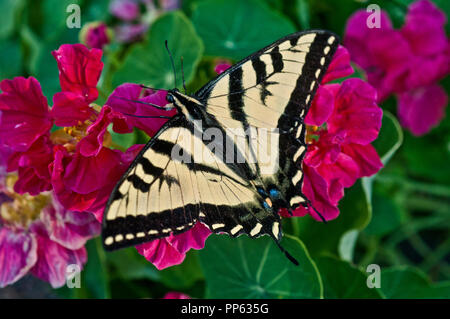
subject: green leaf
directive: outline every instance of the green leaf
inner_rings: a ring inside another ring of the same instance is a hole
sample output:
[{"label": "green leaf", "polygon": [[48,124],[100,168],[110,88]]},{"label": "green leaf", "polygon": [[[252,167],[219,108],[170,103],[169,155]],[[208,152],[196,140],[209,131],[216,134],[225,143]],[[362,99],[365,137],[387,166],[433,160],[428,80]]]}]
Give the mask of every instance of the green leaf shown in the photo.
[{"label": "green leaf", "polygon": [[22,66],[21,63],[22,55],[20,45],[16,40],[1,41],[2,50],[1,48],[0,53],[0,79],[13,78],[13,77],[21,75]]},{"label": "green leaf", "polygon": [[190,250],[187,254],[185,259],[181,265],[173,266],[166,269],[160,271],[161,281],[168,287],[175,290],[184,290],[190,287],[197,281],[203,279],[203,276],[197,255],[197,252]]},{"label": "green leaf", "polygon": [[[2,0],[0,3],[0,38],[4,38],[10,35],[14,29],[15,20],[19,11],[23,8],[24,2],[23,0]],[[6,48],[3,42],[2,44],[2,49]]]},{"label": "green leaf", "polygon": [[178,81],[177,86],[181,86],[181,65],[180,60],[183,56],[183,65],[186,82],[188,82],[192,79],[203,52],[203,45],[200,38],[197,35],[191,23],[183,13],[177,11],[163,15],[155,21],[150,30],[148,41],[142,44],[133,46],[130,51],[121,67],[120,66],[113,78],[113,85],[117,86],[125,82],[131,82],[148,85],[158,88],[172,88],[174,85],[174,75],[170,59],[164,44],[167,38],[169,48],[173,56]]},{"label": "green leaf", "polygon": [[339,256],[345,261],[351,262],[353,259],[354,250],[359,233],[359,231],[357,230],[350,230],[345,233],[344,233],[340,239],[338,248]]},{"label": "green leaf", "polygon": [[206,243],[206,248],[199,252],[201,264],[205,274],[207,289],[207,296],[211,298],[316,298],[322,297],[322,287],[319,274],[303,243],[295,237],[285,235],[281,245],[298,260],[300,266],[296,266],[288,260],[271,239],[266,237],[251,239],[245,236],[234,238],[226,236],[211,236]]},{"label": "green leaf", "polygon": [[373,143],[373,144],[381,158],[381,159],[385,166],[402,144],[404,138],[402,129],[395,116],[391,113],[387,111],[383,111],[382,126],[378,137]]},{"label": "green leaf", "polygon": [[267,5],[255,0],[218,0],[216,1],[204,1],[197,3],[193,15],[193,23],[198,33],[203,40],[205,45],[205,54],[211,56],[217,56],[228,57],[237,60],[242,58],[258,50],[276,40],[295,31],[295,28],[291,22],[279,13],[270,9]]},{"label": "green leaf", "polygon": [[24,64],[24,68],[31,74],[35,73],[37,66],[39,55],[42,49],[42,45],[41,41],[31,29],[27,25],[23,25],[20,30],[20,34],[23,45],[24,58],[22,60]]},{"label": "green leaf", "polygon": [[382,236],[387,234],[398,228],[402,223],[402,218],[401,211],[399,207],[395,202],[392,197],[379,191],[375,191],[373,194],[373,210],[372,219],[369,224],[364,231],[364,233],[372,235]]},{"label": "green leaf", "polygon": [[339,34],[343,34],[346,23],[351,14],[352,14],[359,9],[364,8],[364,4],[359,1],[351,0],[329,1],[319,0],[309,1],[311,9],[311,28],[317,28],[331,30]]},{"label": "green leaf", "polygon": [[107,20],[110,14],[108,8],[110,0],[96,0],[94,1],[88,1],[88,3],[84,2],[81,11],[81,20],[83,24],[85,24],[94,21],[103,21]]},{"label": "green leaf", "polygon": [[368,207],[360,181],[357,181],[353,186],[345,190],[345,195],[339,203],[340,215],[339,217],[326,223],[319,222],[308,216],[300,218],[293,218],[292,222],[297,224],[299,237],[304,242],[312,256],[316,256],[325,251],[337,256],[341,238],[344,234],[351,230],[361,230],[366,227],[371,217],[371,212]]},{"label": "green leaf", "polygon": [[300,22],[300,26],[305,30],[310,29],[310,16],[308,0],[296,0],[296,8],[298,20]]},{"label": "green leaf", "polygon": [[[447,184],[450,179],[450,169],[437,169],[440,168],[447,168],[450,161],[450,133],[442,134],[431,132],[431,133],[421,137],[412,136],[409,132],[405,134],[405,141],[402,150],[406,163],[408,169],[408,173],[413,176],[424,181],[428,181]],[[448,122],[448,120],[444,120],[443,122]]]},{"label": "green leaf", "polygon": [[349,264],[349,263],[330,256],[323,256],[316,259],[315,260],[323,281],[324,289],[324,297],[332,299],[339,298],[383,298],[377,288],[368,288],[367,283],[367,277],[365,273]]},{"label": "green leaf", "polygon": [[76,290],[74,295],[78,298],[110,298],[109,280],[104,251],[99,237],[88,241],[86,245],[88,256],[88,261],[81,273],[81,289],[72,288]]},{"label": "green leaf", "polygon": [[108,263],[112,265],[115,269],[115,272],[118,277],[128,280],[136,280],[140,279],[159,280],[160,276],[159,271],[148,261],[141,255],[137,251],[134,247],[130,247],[130,248],[118,250],[116,251],[107,253],[106,256]]},{"label": "green leaf", "polygon": [[113,143],[113,147],[118,148],[122,150],[126,150],[127,149],[131,146],[135,144],[136,144],[136,138],[137,140],[136,132],[127,133],[125,134],[121,134],[117,133],[112,130],[112,126],[108,126],[108,131],[111,135]]},{"label": "green leaf", "polygon": [[60,37],[62,33],[66,32],[70,32],[77,36],[80,29],[75,28],[69,29],[66,24],[67,19],[71,13],[66,12],[68,6],[72,4],[76,4],[80,5],[81,0],[47,0],[42,2],[42,15],[40,22],[42,30],[42,37],[48,40],[53,40]]},{"label": "green leaf", "polygon": [[381,289],[387,298],[395,299],[412,298],[416,299],[429,298],[444,298],[446,299],[450,298],[450,282],[443,282],[436,284],[431,283],[424,273],[417,269],[409,266],[399,266],[386,269],[381,272]]},{"label": "green leaf", "polygon": [[[386,166],[389,161],[403,143],[403,132],[400,125],[394,115],[384,109],[381,128],[377,139],[373,143],[373,145],[377,151],[384,166]],[[373,189],[373,183],[375,178],[379,172],[369,177],[362,178],[362,185],[370,214],[372,215],[373,205],[372,195]],[[380,219],[377,215],[377,220],[381,220]],[[386,232],[386,229],[382,230]]]}]

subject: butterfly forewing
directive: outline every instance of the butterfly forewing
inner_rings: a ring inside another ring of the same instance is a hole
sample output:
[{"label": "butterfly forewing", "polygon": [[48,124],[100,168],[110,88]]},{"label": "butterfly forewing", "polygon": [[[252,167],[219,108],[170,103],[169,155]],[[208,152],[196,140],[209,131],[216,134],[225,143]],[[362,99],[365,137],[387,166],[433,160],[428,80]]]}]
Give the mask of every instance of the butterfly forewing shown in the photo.
[{"label": "butterfly forewing", "polygon": [[[266,173],[262,170],[258,162],[253,166],[266,188],[273,189],[277,197],[272,200],[282,199],[283,204],[293,208],[307,200],[301,191],[303,176],[301,164],[307,148],[305,137],[306,128],[304,120],[319,84],[324,75],[338,44],[337,38],[334,34],[323,31],[311,31],[291,35],[276,42],[250,56],[229,69],[197,92],[196,96],[206,107],[207,112],[216,118],[222,127],[233,128],[241,128],[245,131],[252,127],[268,129],[276,129],[279,134],[278,147],[278,156],[275,160],[279,168],[273,172]],[[249,138],[245,147],[253,149]]]}]

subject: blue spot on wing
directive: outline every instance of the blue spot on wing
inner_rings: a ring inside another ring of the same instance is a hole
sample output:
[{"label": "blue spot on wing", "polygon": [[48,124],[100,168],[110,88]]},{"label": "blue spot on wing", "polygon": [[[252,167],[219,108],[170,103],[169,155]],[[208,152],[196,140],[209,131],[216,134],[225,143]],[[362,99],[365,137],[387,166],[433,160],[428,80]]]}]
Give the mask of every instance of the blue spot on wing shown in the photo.
[{"label": "blue spot on wing", "polygon": [[269,192],[270,196],[273,198],[277,198],[281,195],[280,194],[279,190],[275,189],[271,189]]}]

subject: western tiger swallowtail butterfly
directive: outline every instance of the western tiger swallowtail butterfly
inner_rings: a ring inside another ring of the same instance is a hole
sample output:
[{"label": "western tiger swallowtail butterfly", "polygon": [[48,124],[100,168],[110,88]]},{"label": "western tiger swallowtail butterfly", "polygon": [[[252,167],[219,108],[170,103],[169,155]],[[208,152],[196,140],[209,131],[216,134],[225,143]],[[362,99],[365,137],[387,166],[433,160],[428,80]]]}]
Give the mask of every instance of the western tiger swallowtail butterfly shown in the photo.
[{"label": "western tiger swallowtail butterfly", "polygon": [[[301,190],[303,181],[302,162],[307,149],[304,120],[319,84],[338,46],[337,36],[329,32],[320,30],[294,33],[275,42],[242,60],[206,84],[191,97],[175,89],[169,90],[167,95],[168,109],[175,107],[178,111],[150,140],[135,159],[114,189],[104,211],[102,234],[105,250],[113,250],[184,232],[192,228],[198,222],[205,223],[213,233],[226,233],[234,237],[245,234],[251,237],[270,236],[291,261],[298,263],[279,244],[282,234],[278,209],[283,208],[293,209],[300,205],[312,207]],[[255,133],[265,129],[277,134],[270,134],[270,145],[275,147],[272,161],[277,164],[268,170],[256,150]],[[210,128],[223,137],[212,146],[201,137]],[[247,133],[231,136],[230,129]],[[174,154],[182,154],[182,160],[174,158]],[[232,160],[226,160],[227,154],[233,154]]]}]

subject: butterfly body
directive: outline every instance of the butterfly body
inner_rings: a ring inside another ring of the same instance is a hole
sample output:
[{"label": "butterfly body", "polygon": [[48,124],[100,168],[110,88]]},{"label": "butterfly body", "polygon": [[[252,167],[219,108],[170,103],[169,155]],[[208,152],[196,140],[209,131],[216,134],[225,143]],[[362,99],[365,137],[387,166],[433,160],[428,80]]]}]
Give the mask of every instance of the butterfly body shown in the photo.
[{"label": "butterfly body", "polygon": [[[234,237],[244,234],[255,237],[267,234],[278,244],[282,237],[281,224],[278,209],[283,208],[293,209],[299,205],[307,205],[308,201],[301,191],[303,180],[302,163],[307,147],[305,140],[306,129],[304,120],[318,86],[337,47],[336,35],[323,31],[312,31],[290,35],[247,57],[207,84],[191,97],[175,89],[168,91],[167,100],[179,113],[167,122],[149,142],[135,159],[114,190],[106,206],[102,232],[105,248],[109,250],[124,247],[183,232],[193,227],[196,222],[202,222],[216,233],[226,233]],[[265,147],[268,157],[259,151]]]}]

